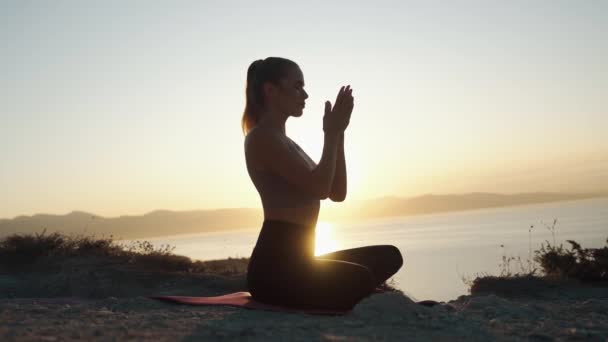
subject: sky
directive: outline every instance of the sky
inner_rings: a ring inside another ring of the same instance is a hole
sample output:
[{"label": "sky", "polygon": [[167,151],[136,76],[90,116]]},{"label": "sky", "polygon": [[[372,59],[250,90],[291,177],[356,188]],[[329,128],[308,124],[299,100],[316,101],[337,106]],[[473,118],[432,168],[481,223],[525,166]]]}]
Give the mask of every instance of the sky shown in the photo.
[{"label": "sky", "polygon": [[157,209],[184,210],[251,207],[261,208],[260,198],[248,176],[245,166],[241,126],[247,68],[253,60],[274,56],[292,59],[302,68],[309,97],[303,116],[287,120],[287,132],[317,163],[321,156],[323,103],[334,100],[341,85],[351,84],[356,104],[344,139],[349,185],[347,201],[389,196],[475,192],[511,193],[537,191],[583,192],[608,189],[608,38],[608,1],[301,1],[0,1],[0,219],[39,213],[64,214],[77,209],[103,216],[140,215]]}]

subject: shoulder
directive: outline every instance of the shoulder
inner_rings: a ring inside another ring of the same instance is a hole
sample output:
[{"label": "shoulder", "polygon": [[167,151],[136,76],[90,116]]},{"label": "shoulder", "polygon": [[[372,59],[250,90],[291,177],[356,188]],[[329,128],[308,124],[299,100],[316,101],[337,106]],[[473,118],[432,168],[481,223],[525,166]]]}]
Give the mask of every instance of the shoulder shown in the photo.
[{"label": "shoulder", "polygon": [[270,151],[287,145],[287,140],[279,134],[269,129],[262,127],[255,127],[250,131],[249,131],[245,138],[245,148],[246,152],[261,153],[266,151]]}]

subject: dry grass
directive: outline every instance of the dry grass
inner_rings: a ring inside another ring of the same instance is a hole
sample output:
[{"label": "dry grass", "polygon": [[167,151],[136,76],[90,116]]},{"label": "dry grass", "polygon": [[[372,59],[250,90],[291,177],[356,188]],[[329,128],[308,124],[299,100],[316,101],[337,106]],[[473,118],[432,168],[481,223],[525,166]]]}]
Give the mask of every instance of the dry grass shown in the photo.
[{"label": "dry grass", "polygon": [[[563,244],[557,245],[555,234],[557,219],[555,219],[552,225],[544,225],[552,234],[552,242],[546,240],[538,250],[532,251],[530,242],[529,258],[525,263],[520,256],[515,257],[503,255],[499,266],[501,274],[497,276],[485,274],[472,280],[463,278],[463,282],[468,286],[471,294],[491,292],[503,294],[520,294],[528,291],[537,292],[542,288],[552,287],[558,283],[579,282],[603,285],[608,284],[608,238],[606,242],[606,246],[601,248],[584,248],[574,240],[567,240],[570,248],[564,248]],[[529,238],[531,241],[531,233],[534,226],[529,228]]]},{"label": "dry grass", "polygon": [[17,234],[6,237],[0,240],[0,268],[10,272],[52,271],[60,264],[75,258],[102,258],[109,262],[121,263],[144,269],[159,271],[198,273],[208,273],[224,275],[231,275],[246,272],[248,258],[216,260],[208,261],[194,261],[187,257],[173,254],[174,247],[166,245],[155,247],[148,241],[136,241],[128,245],[121,244],[113,240],[112,236],[97,238],[93,236],[69,236],[55,232],[48,234],[44,230],[42,233],[30,234]]}]

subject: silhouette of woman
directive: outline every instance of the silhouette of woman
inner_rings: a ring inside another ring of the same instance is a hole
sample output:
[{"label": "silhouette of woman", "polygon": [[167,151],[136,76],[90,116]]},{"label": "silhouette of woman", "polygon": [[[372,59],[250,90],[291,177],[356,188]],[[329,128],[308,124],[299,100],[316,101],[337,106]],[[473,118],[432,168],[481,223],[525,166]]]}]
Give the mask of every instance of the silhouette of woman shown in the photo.
[{"label": "silhouette of woman", "polygon": [[384,282],[401,268],[403,261],[400,251],[393,245],[375,245],[337,251],[314,257],[315,229],[320,207],[320,200],[327,199],[341,203],[346,197],[347,181],[344,154],[344,132],[348,125],[354,104],[351,86],[341,87],[333,105],[326,100],[323,120],[324,142],[322,157],[317,165],[285,132],[285,122],[290,117],[301,117],[308,95],[304,88],[304,80],[302,72],[296,63],[288,59],[277,57],[269,57],[263,60],[255,60],[247,70],[246,105],[242,119],[242,128],[245,135],[244,150],[248,173],[261,198],[264,212],[264,221],[248,265],[247,282],[249,291],[255,300],[265,303],[307,309],[327,309],[350,310],[362,299],[373,293],[376,287]]}]

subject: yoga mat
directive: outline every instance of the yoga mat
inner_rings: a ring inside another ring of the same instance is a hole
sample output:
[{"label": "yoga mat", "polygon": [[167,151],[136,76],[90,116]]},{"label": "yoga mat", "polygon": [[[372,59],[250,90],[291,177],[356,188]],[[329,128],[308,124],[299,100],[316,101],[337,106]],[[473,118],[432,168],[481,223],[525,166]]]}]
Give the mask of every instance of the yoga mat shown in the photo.
[{"label": "yoga mat", "polygon": [[[347,313],[351,310],[308,309],[301,309],[262,303],[254,300],[251,296],[250,292],[244,291],[240,291],[219,296],[205,297],[175,296],[149,296],[148,298],[171,302],[176,304],[197,305],[223,305],[246,308],[247,309],[255,309],[273,311],[299,313],[331,315],[342,315]],[[377,288],[373,293],[379,293],[384,292],[384,290]]]}]

